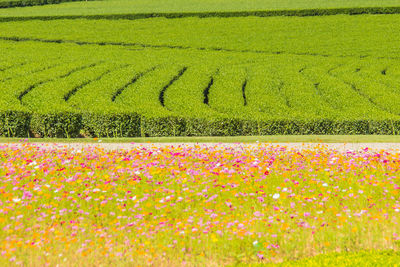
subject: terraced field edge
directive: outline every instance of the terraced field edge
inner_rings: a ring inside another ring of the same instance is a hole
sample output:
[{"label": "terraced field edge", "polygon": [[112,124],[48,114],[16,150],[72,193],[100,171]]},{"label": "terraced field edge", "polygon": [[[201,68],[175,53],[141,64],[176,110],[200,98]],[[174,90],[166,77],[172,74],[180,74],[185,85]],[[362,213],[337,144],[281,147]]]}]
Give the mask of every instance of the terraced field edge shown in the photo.
[{"label": "terraced field edge", "polygon": [[376,121],[370,120],[336,121],[328,119],[312,120],[297,120],[287,119],[255,120],[232,118],[199,118],[172,116],[155,117],[145,116],[139,114],[118,112],[108,114],[92,112],[63,112],[42,114],[21,110],[10,110],[0,112],[0,137],[50,137],[65,138],[88,137],[156,137],[181,136],[251,136],[274,135],[398,135],[400,131],[400,120],[386,120]]},{"label": "terraced field edge", "polygon": [[400,6],[396,7],[367,7],[345,8],[321,8],[309,9],[287,10],[275,10],[253,11],[218,12],[194,12],[172,13],[141,13],[119,14],[89,15],[67,15],[45,16],[1,17],[0,18],[0,22],[13,21],[38,20],[76,19],[107,19],[111,20],[124,19],[131,20],[162,17],[172,19],[176,18],[197,17],[201,18],[218,17],[224,18],[231,17],[262,17],[285,16],[296,16],[300,17],[313,16],[322,16],[337,15],[341,14],[346,15],[381,14],[400,14]]}]

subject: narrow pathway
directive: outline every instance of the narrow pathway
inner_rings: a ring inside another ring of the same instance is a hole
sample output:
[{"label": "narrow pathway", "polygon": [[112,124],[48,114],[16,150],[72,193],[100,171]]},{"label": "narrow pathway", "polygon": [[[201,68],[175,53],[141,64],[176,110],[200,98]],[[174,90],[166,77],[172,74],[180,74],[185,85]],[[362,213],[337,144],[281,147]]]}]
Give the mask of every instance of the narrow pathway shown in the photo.
[{"label": "narrow pathway", "polygon": [[[261,147],[266,147],[270,146],[279,147],[283,147],[287,149],[295,149],[300,150],[324,148],[332,149],[343,152],[348,151],[358,151],[367,149],[373,151],[385,150],[389,152],[400,152],[400,143],[249,143],[173,143],[105,143],[100,142],[96,143],[33,143],[31,144],[43,148],[47,148],[51,149],[58,148],[62,149],[66,148],[70,149],[83,150],[90,148],[95,148],[95,147],[106,150],[127,150],[137,148],[155,149],[165,147],[170,147],[171,149],[181,147],[190,147],[197,146],[207,148],[209,147],[220,148],[246,149],[251,148],[255,149]],[[0,143],[0,147],[11,146],[23,147],[26,143]]]}]

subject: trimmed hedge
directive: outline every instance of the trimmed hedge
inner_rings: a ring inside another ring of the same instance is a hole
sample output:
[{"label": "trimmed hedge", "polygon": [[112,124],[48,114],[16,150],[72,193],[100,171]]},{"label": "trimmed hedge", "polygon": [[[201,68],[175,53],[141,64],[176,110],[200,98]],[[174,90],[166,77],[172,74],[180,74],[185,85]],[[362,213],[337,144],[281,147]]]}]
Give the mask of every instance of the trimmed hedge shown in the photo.
[{"label": "trimmed hedge", "polygon": [[[286,10],[276,10],[254,11],[221,12],[195,12],[173,13],[151,13],[117,14],[91,15],[71,15],[49,16],[37,16],[15,17],[1,17],[0,20],[4,22],[9,21],[41,20],[73,19],[104,19],[115,20],[122,19],[131,20],[151,18],[156,18],[160,17],[173,19],[177,18],[196,17],[202,18],[215,17],[227,18],[228,17],[247,17],[251,16],[258,17],[289,16],[296,16],[300,17],[311,16],[322,16],[337,15],[341,14],[348,15],[377,14],[400,14],[400,6],[396,7],[366,7],[344,8],[333,8]],[[57,0],[61,2],[76,1],[82,1],[80,0]],[[10,1],[8,3],[12,3],[15,1]]]},{"label": "trimmed hedge", "polygon": [[171,116],[159,117],[141,116],[140,127],[140,136],[145,137],[152,137],[173,136],[185,136],[186,121],[182,118]]},{"label": "trimmed hedge", "polygon": [[142,116],[135,113],[103,113],[87,112],[79,113],[68,111],[44,114],[40,113],[32,113],[25,111],[2,111],[0,115],[0,136],[9,137],[56,137],[61,138],[90,137],[141,137],[186,136],[239,136],[262,135],[330,135],[358,134],[373,135],[400,135],[400,121],[388,120],[368,120],[338,121],[325,119],[309,120],[291,120],[287,119],[259,120],[252,120],[233,118],[186,118],[174,116],[156,117]]},{"label": "trimmed hedge", "polygon": [[112,113],[90,112],[85,113],[81,114],[82,118],[82,129],[81,133],[85,136],[100,137],[133,137],[140,136],[140,115],[133,113]]},{"label": "trimmed hedge", "polygon": [[186,126],[185,135],[188,136],[232,136],[243,135],[243,121],[239,119],[231,118],[186,118]]},{"label": "trimmed hedge", "polygon": [[30,122],[32,113],[21,110],[11,110],[9,111],[0,111],[0,136],[9,137],[29,137]]},{"label": "trimmed hedge", "polygon": [[52,113],[33,113],[30,122],[30,131],[34,137],[46,137],[69,138],[74,138],[79,136],[82,128],[82,116],[73,112],[56,112]]},{"label": "trimmed hedge", "polygon": [[[57,4],[65,2],[70,2],[83,1],[81,0],[18,0],[14,1],[0,1],[0,8],[11,8],[18,7],[35,6],[51,4]],[[92,1],[94,0],[89,0]]]}]

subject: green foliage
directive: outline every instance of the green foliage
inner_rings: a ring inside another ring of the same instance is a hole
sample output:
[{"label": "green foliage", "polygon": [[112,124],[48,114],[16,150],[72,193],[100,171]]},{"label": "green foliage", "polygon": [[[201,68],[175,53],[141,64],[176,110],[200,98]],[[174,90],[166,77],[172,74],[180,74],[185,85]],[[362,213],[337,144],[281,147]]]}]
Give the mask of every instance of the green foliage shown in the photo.
[{"label": "green foliage", "polygon": [[271,265],[261,265],[264,266],[312,266],[312,267],[317,266],[398,266],[400,259],[400,253],[397,251],[384,251],[372,250],[370,251],[353,252],[343,253],[336,253],[322,254],[317,256],[304,259],[296,261],[287,261],[281,264]]},{"label": "green foliage", "polygon": [[117,113],[97,112],[86,112],[82,114],[83,132],[84,136],[111,137],[126,137],[139,136],[140,132],[140,118],[138,114],[132,113],[125,113],[121,112]]},{"label": "green foliage", "polygon": [[[367,16],[243,18],[188,18],[173,20],[160,18],[132,21],[86,20],[33,21],[0,23],[0,103],[1,111],[0,136],[76,137],[217,136],[275,135],[282,134],[400,134],[400,88],[400,73],[397,42],[400,42],[400,15],[382,16],[371,16]],[[361,25],[362,29],[353,31]]]},{"label": "green foliage", "polygon": [[39,112],[32,113],[30,124],[30,130],[34,137],[45,137],[72,138],[79,137],[82,126],[82,119],[81,115],[73,112],[68,112],[52,111],[44,114]]},{"label": "green foliage", "polygon": [[328,15],[339,14],[367,14],[395,13],[399,10],[391,7],[399,7],[399,0],[354,0],[350,1],[346,0],[295,0],[254,0],[248,1],[234,0],[154,0],[107,0],[105,1],[95,1],[89,2],[81,1],[70,3],[61,4],[56,6],[39,6],[29,7],[22,9],[9,9],[0,10],[0,16],[17,17],[23,18],[34,17],[40,17],[48,19],[54,19],[58,17],[90,18],[131,19],[155,17],[159,16],[173,18],[192,16],[210,17],[255,16],[278,16],[282,15],[291,16]]},{"label": "green foliage", "polygon": [[[45,20],[72,19],[95,19],[118,20],[122,19],[129,20],[133,20],[153,18],[166,18],[171,19],[195,17],[202,18],[211,18],[250,17],[270,17],[289,16],[300,17],[317,16],[346,15],[379,14],[400,14],[400,7],[367,7],[365,8],[345,8],[323,9],[313,9],[291,10],[280,10],[258,11],[219,12],[196,12],[174,13],[144,13],[122,14],[87,15],[61,15],[49,16],[45,15],[41,16],[27,16],[5,17],[0,17],[0,21],[23,21],[36,19]],[[14,1],[9,2],[11,8]],[[79,2],[83,0],[75,0]]]},{"label": "green foliage", "polygon": [[0,112],[0,136],[11,137],[24,137],[28,136],[29,132],[30,126],[31,113],[26,111],[20,110],[4,110]]},{"label": "green foliage", "polygon": [[[1,0],[0,3],[0,8],[12,8],[19,7],[38,6],[52,4],[57,4],[66,2],[83,1],[81,0],[15,0],[5,1]],[[89,0],[92,1],[94,0]]]},{"label": "green foliage", "polygon": [[159,116],[155,117],[149,116],[142,116],[140,121],[141,133],[141,137],[147,137],[176,136],[181,136],[185,135],[185,122],[182,118],[170,116]]}]

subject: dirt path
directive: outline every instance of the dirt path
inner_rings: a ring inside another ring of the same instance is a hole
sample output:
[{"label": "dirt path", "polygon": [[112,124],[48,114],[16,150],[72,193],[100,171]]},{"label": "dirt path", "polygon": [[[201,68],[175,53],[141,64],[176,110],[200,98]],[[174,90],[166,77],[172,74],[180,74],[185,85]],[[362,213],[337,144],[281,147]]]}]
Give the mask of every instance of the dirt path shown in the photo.
[{"label": "dirt path", "polygon": [[[33,145],[45,148],[68,148],[82,150],[92,147],[98,147],[107,150],[126,150],[141,147],[149,149],[155,149],[161,147],[191,147],[195,146],[206,147],[215,147],[244,148],[256,148],[260,146],[275,146],[286,147],[289,149],[297,149],[301,150],[306,149],[314,149],[320,147],[324,147],[340,151],[359,150],[367,148],[374,151],[383,150],[400,152],[400,143],[249,143],[251,144],[245,143],[103,143],[34,143]],[[16,146],[21,147],[25,144],[19,143],[2,143],[0,146]]]}]

